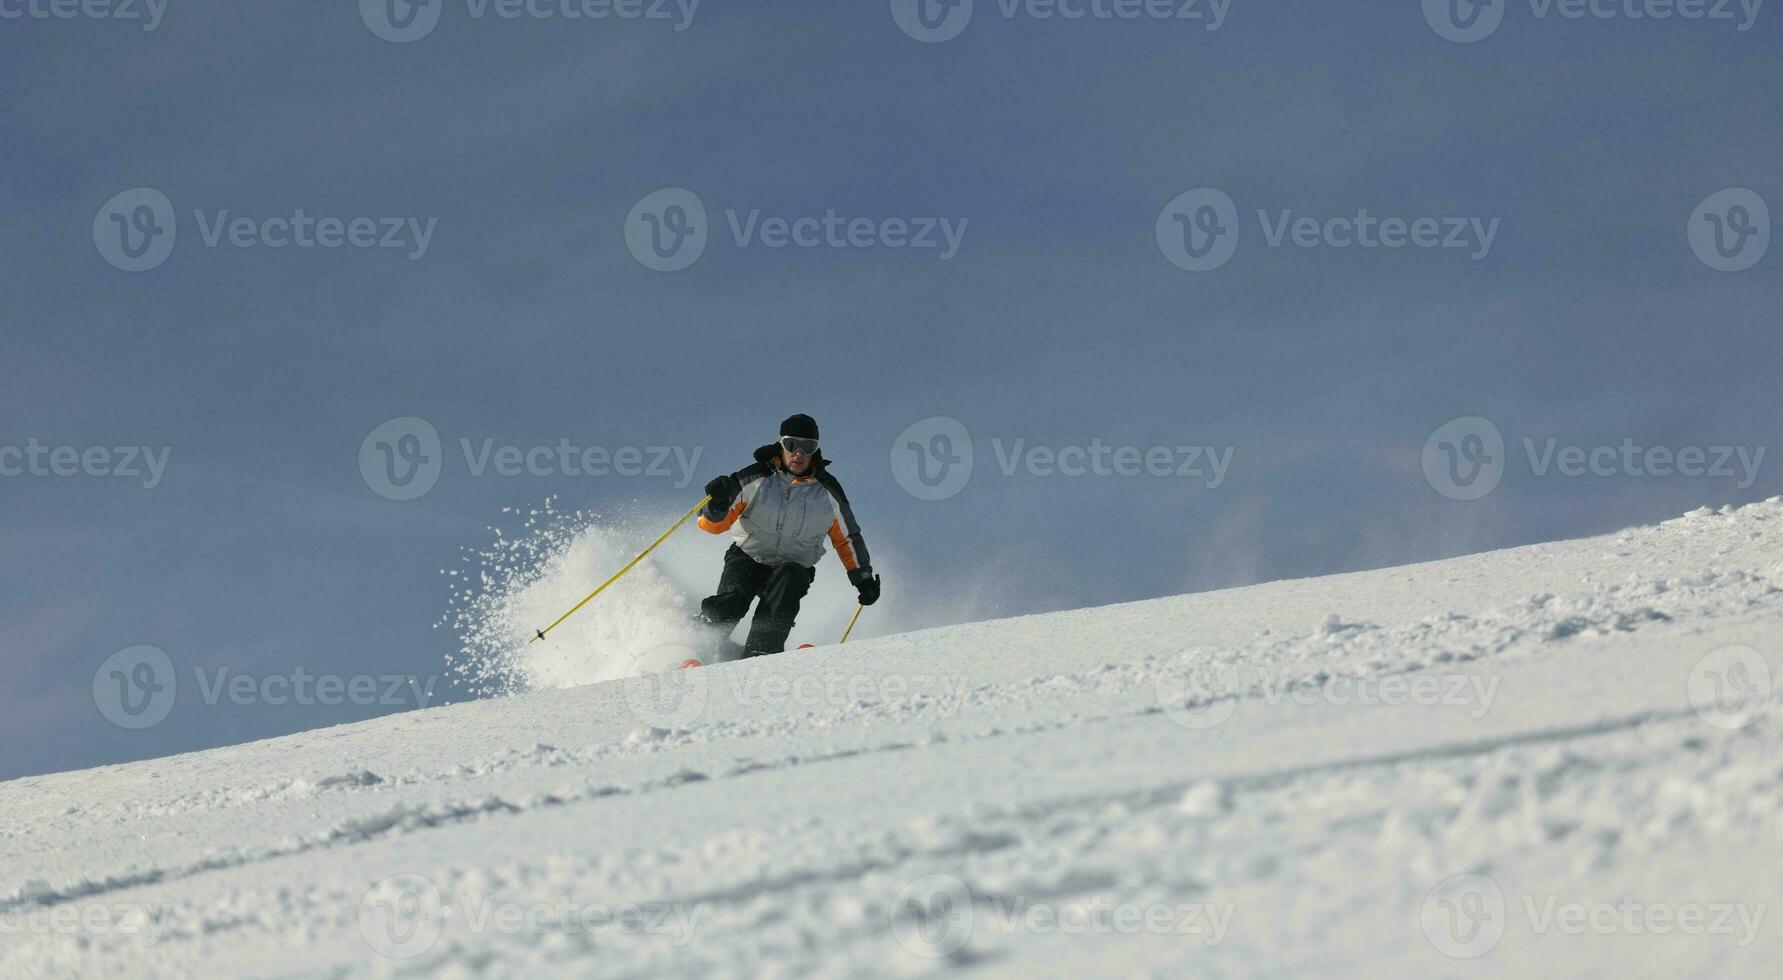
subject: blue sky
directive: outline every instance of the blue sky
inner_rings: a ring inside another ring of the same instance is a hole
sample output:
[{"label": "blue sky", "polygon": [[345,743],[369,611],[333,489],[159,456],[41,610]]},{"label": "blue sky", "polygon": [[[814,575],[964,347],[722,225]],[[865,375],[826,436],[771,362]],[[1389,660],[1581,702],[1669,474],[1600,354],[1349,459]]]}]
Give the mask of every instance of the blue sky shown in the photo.
[{"label": "blue sky", "polygon": [[[902,31],[886,2],[699,3],[690,21],[474,16],[467,0],[441,4],[436,28],[408,44],[379,37],[377,5],[171,3],[155,27],[107,19],[13,19],[0,26],[0,250],[0,447],[146,447],[170,452],[159,483],[123,476],[0,475],[1,778],[155,756],[362,718],[384,708],[180,705],[151,729],[120,729],[95,708],[94,674],[115,652],[146,643],[180,663],[247,673],[438,673],[452,648],[439,569],[486,541],[504,506],[686,509],[699,491],[667,476],[472,475],[458,445],[697,448],[697,483],[740,464],[794,410],[814,414],[870,540],[887,554],[885,589],[937,621],[1065,608],[1419,560],[1605,530],[1778,493],[1779,259],[1774,249],[1740,272],[1712,268],[1688,235],[1700,204],[1731,188],[1783,209],[1783,79],[1778,20],[1567,18],[1543,4],[1511,3],[1490,37],[1447,41],[1415,0],[1359,5],[1231,2],[1217,31],[1203,20],[1043,19],[981,0],[956,38],[925,44]],[[1535,473],[1531,444],[1765,450],[1753,474]],[[1062,476],[1006,457],[1015,444],[1048,452],[1095,445],[1230,451],[1224,476]],[[428,494],[405,502],[374,493],[359,463],[368,432],[413,415],[440,433],[446,466]],[[632,208],[665,187],[692,190],[707,212],[706,251],[680,272],[653,271],[627,247]],[[1450,419],[1489,418],[1504,440],[1501,483],[1479,500],[1446,497],[1423,472],[1426,443]],[[1218,269],[1185,272],[1159,246],[1160,210],[1194,188],[1217,188],[1235,203],[1237,251]],[[136,187],[164,194],[177,227],[170,254],[144,272],[116,269],[99,248],[109,200]],[[900,434],[931,416],[957,420],[974,455],[971,480],[945,499],[925,500],[899,482]],[[308,217],[395,219],[431,229],[426,248],[268,248],[263,221]],[[1333,248],[1362,209],[1374,217],[1472,220],[1495,228],[1490,248]],[[869,219],[869,247],[772,247],[731,233],[750,217]],[[886,243],[888,218],[962,227],[956,254]],[[206,236],[224,213],[255,219],[250,248]],[[1314,217],[1313,247],[1269,241],[1276,223]]]}]

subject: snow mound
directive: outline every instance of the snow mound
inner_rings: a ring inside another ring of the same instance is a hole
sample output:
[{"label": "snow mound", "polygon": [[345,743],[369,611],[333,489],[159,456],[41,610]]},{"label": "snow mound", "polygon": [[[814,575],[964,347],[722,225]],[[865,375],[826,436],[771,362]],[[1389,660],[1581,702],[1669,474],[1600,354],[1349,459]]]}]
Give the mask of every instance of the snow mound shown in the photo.
[{"label": "snow mound", "polygon": [[[1783,498],[1608,535],[1381,570],[899,634],[798,654],[585,684],[609,662],[508,662],[520,693],[199,754],[0,783],[0,975],[542,975],[731,977],[928,975],[961,968],[1002,976],[1772,975],[1783,952],[1783,886],[1773,858],[1783,844],[1783,728],[1772,686],[1783,670]],[[580,593],[637,535],[608,522],[513,555],[514,576],[478,578],[462,609],[501,635]],[[577,641],[614,656],[675,626],[657,615],[688,595],[672,557]]]}]

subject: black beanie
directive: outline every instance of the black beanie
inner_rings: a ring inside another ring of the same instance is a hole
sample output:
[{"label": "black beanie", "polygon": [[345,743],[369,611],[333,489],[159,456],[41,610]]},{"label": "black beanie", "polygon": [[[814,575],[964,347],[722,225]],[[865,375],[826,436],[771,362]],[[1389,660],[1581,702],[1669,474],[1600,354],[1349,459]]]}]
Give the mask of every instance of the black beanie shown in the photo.
[{"label": "black beanie", "polygon": [[819,430],[816,422],[808,415],[802,413],[792,415],[781,423],[779,431],[779,436],[790,436],[798,438],[806,438],[815,440],[819,438]]}]

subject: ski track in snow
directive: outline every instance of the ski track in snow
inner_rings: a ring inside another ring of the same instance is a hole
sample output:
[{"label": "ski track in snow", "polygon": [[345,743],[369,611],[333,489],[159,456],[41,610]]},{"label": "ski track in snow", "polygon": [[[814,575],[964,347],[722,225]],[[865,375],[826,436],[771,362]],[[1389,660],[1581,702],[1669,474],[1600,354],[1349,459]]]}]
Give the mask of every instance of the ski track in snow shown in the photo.
[{"label": "ski track in snow", "polygon": [[[958,968],[1005,975],[1498,975],[1771,976],[1783,950],[1778,855],[1783,833],[1783,733],[1776,705],[1759,698],[1711,725],[1689,688],[1693,669],[1711,650],[1750,645],[1783,677],[1783,498],[1602,536],[1402,567],[908,633],[756,661],[467,703],[184,756],[0,783],[0,975],[592,975],[596,976],[919,975]],[[1652,907],[1737,902],[1749,919],[1731,934],[1567,934],[1536,913],[1547,904],[1632,901]],[[1426,930],[1442,881],[1480,874],[1502,892],[1501,939],[1480,959],[1454,958]],[[363,917],[402,875],[418,875],[446,909],[429,941],[393,957]],[[660,928],[587,930],[474,921],[493,902],[536,908],[637,903],[668,907]],[[1021,917],[1036,904],[1081,909],[1112,905],[1173,910],[1172,927],[1082,934]],[[1389,678],[1430,680],[1444,697],[1420,703],[1357,703]],[[128,930],[44,926],[62,910],[140,914]],[[937,919],[931,887],[937,880],[960,900]]]}]

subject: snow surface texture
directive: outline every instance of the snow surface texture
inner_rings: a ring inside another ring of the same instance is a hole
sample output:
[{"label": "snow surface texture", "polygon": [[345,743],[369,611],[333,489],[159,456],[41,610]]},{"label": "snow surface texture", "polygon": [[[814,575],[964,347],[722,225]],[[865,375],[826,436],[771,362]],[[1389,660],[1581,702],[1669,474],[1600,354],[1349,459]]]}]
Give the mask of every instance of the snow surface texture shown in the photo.
[{"label": "snow surface texture", "polygon": [[1611,535],[1403,567],[886,636],[770,658],[453,705],[198,754],[0,783],[0,975],[864,976],[963,972],[1013,976],[1775,976],[1783,955],[1783,728],[1770,689],[1783,664],[1783,497]]}]

